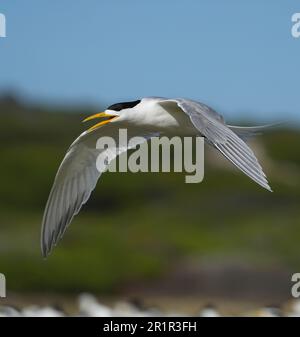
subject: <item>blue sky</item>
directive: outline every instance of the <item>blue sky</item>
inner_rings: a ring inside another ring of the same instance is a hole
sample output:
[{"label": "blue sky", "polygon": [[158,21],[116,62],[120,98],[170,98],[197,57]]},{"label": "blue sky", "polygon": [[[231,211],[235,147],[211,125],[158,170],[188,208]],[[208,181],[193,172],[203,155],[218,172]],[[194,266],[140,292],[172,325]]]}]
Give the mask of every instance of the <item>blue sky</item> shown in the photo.
[{"label": "blue sky", "polygon": [[300,119],[299,71],[300,67],[300,40],[291,36],[291,15],[300,11],[300,2],[293,0],[253,0],[249,1],[229,0],[187,0],[183,1],[169,0],[142,1],[138,0],[65,0],[61,1],[31,0],[0,0],[0,13],[5,14],[7,23],[7,38],[0,38],[0,93],[11,89],[32,102],[51,104],[91,104],[95,106],[148,96],[187,97],[205,102],[224,114],[227,118],[258,119],[265,121],[287,117]]}]

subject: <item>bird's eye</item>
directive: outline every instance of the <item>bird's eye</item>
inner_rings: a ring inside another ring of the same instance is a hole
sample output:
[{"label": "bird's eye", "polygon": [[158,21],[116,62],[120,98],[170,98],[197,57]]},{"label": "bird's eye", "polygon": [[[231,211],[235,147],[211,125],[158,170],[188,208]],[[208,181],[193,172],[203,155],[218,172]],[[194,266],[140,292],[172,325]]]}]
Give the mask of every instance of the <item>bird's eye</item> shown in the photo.
[{"label": "bird's eye", "polygon": [[107,110],[119,111],[124,109],[131,108],[132,108],[141,102],[141,100],[135,100],[137,101],[126,102],[122,102],[114,104],[108,107]]}]

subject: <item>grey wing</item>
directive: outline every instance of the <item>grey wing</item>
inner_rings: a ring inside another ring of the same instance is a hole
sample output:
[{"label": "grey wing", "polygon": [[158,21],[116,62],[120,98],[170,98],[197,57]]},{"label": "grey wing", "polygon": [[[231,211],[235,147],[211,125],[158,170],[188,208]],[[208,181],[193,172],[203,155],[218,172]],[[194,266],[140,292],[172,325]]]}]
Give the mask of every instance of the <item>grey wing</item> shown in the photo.
[{"label": "grey wing", "polygon": [[[42,254],[46,257],[61,238],[73,218],[80,210],[82,205],[86,203],[95,187],[99,178],[108,166],[110,162],[123,152],[129,149],[126,145],[119,148],[96,148],[97,139],[96,132],[87,133],[85,132],[72,144],[65,156],[58,170],[45,208],[42,224],[41,239],[41,244]],[[136,137],[136,142],[131,144],[131,149],[147,140],[149,136]],[[114,130],[105,125],[104,129],[108,130],[107,134]],[[106,159],[99,162],[99,158]]]},{"label": "grey wing", "polygon": [[[272,192],[263,170],[253,152],[247,144],[235,133],[226,125],[222,117],[212,109],[201,103],[185,99],[165,100],[165,102],[174,102],[189,116],[193,124],[206,139],[206,141],[216,148],[229,160],[244,173],[261,186]],[[164,100],[159,104],[164,105]]]},{"label": "grey wing", "polygon": [[73,218],[79,211],[81,207],[88,199],[91,193],[95,187],[100,174],[96,167],[97,151],[86,146],[82,143],[74,145],[69,149],[60,166],[56,175],[45,209],[42,223],[41,244],[42,254],[46,257],[50,252],[52,248],[64,234],[66,228]]}]

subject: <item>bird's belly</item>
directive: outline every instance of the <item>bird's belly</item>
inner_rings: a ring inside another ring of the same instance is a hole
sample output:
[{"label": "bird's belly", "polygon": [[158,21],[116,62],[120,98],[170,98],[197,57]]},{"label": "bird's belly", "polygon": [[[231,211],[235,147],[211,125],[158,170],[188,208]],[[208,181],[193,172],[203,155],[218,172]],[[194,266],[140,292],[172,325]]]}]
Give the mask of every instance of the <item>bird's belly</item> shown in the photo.
[{"label": "bird's belly", "polygon": [[195,135],[199,135],[199,131],[195,128],[190,119],[183,111],[179,110],[173,113],[167,111],[159,105],[155,105],[155,108],[152,108],[149,112],[145,114],[143,122],[145,127],[150,128],[168,135],[184,135],[188,136],[189,135],[193,136]]}]

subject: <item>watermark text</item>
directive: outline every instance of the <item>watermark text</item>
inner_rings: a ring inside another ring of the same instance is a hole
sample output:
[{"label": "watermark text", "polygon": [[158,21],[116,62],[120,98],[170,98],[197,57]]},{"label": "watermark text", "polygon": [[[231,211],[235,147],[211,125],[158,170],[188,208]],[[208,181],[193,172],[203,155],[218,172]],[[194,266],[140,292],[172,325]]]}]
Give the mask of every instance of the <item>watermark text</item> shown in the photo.
[{"label": "watermark text", "polygon": [[4,275],[5,274],[0,273],[0,298],[2,298],[6,297],[6,279]]},{"label": "watermark text", "polygon": [[291,30],[291,33],[294,38],[299,38],[300,36],[300,13],[294,13],[292,16],[291,21],[294,23]]},{"label": "watermark text", "polygon": [[4,14],[0,13],[0,39],[2,36],[2,38],[6,37],[6,18]]},{"label": "watermark text", "polygon": [[[98,138],[96,146],[99,152],[96,164],[98,172],[110,171],[108,172],[130,172],[134,173],[141,172],[186,172],[185,183],[198,183],[202,181],[204,177],[204,141],[203,137],[180,137],[176,136],[169,138],[165,136],[159,137],[136,137],[128,138],[126,129],[119,129],[118,140],[108,136]],[[127,149],[136,150],[128,156]]]}]

